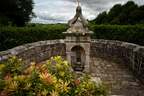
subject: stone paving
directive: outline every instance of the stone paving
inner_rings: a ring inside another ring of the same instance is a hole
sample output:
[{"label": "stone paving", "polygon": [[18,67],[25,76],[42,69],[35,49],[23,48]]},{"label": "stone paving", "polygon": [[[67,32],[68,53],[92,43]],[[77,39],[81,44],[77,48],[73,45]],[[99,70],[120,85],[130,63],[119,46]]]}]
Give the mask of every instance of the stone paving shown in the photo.
[{"label": "stone paving", "polygon": [[113,96],[144,96],[144,88],[142,84],[133,76],[132,71],[131,73],[129,69],[127,69],[127,68],[124,64],[112,62],[112,60],[108,60],[100,58],[94,58],[96,57],[92,58],[91,59],[91,63],[90,61],[91,67],[91,72],[92,76],[98,78],[102,81],[103,81],[105,85],[109,87],[110,93]]}]

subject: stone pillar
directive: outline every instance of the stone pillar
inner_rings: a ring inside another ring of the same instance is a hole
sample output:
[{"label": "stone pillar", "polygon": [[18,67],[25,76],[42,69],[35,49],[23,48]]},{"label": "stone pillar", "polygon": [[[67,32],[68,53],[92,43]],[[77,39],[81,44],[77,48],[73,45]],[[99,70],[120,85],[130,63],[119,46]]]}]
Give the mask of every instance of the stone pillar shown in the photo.
[{"label": "stone pillar", "polygon": [[90,57],[89,52],[86,52],[86,56],[85,65],[84,72],[89,73],[90,71]]},{"label": "stone pillar", "polygon": [[66,52],[66,55],[68,63],[71,64],[71,52],[67,51],[69,52]]}]

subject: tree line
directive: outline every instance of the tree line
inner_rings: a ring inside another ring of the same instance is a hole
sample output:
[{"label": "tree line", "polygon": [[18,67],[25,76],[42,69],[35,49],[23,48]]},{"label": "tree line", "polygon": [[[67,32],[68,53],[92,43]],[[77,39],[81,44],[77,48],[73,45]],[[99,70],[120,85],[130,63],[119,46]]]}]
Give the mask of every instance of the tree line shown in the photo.
[{"label": "tree line", "polygon": [[144,24],[144,5],[140,6],[139,6],[133,1],[129,1],[123,5],[119,4],[114,5],[110,10],[111,11],[107,12],[105,11],[99,14],[96,19],[92,20],[91,22],[95,24],[116,24],[123,25],[132,24],[130,25],[137,24]]},{"label": "tree line", "polygon": [[[100,13],[97,17],[97,18],[91,21],[94,24],[117,24],[121,25],[132,24],[144,24],[144,5],[140,6],[139,6],[133,1],[128,1],[127,3],[123,5],[119,4],[114,5],[110,10],[109,12],[103,11],[105,12]],[[33,10],[33,4],[34,6],[33,0],[0,0],[0,25],[10,25],[23,26],[27,24],[27,22],[29,22],[33,16],[35,16],[32,10]]]}]

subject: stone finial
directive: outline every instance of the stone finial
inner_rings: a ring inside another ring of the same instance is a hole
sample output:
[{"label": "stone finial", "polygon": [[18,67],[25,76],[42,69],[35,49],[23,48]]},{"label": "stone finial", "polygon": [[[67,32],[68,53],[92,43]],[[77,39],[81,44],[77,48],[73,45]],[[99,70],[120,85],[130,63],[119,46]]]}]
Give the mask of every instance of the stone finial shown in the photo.
[{"label": "stone finial", "polygon": [[88,21],[83,17],[82,12],[82,8],[79,6],[77,6],[76,13],[73,19],[69,20],[68,23],[68,24],[70,27],[67,31],[71,33],[74,32],[79,32],[84,33],[88,32]]}]

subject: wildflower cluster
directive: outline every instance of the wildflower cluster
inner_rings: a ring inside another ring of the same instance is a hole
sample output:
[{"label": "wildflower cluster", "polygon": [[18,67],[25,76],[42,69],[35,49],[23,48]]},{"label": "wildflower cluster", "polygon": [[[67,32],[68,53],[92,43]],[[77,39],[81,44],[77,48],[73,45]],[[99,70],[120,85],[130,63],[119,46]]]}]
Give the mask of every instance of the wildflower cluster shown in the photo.
[{"label": "wildflower cluster", "polygon": [[95,84],[97,83],[91,81],[90,77],[86,75],[84,75],[80,77],[71,70],[71,66],[69,65],[67,61],[63,60],[60,56],[53,57],[45,63],[41,64],[36,64],[33,62],[28,66],[25,65],[22,61],[22,60],[14,56],[15,57],[11,57],[9,60],[0,63],[0,96],[106,96],[106,91],[102,85],[100,84]]}]

